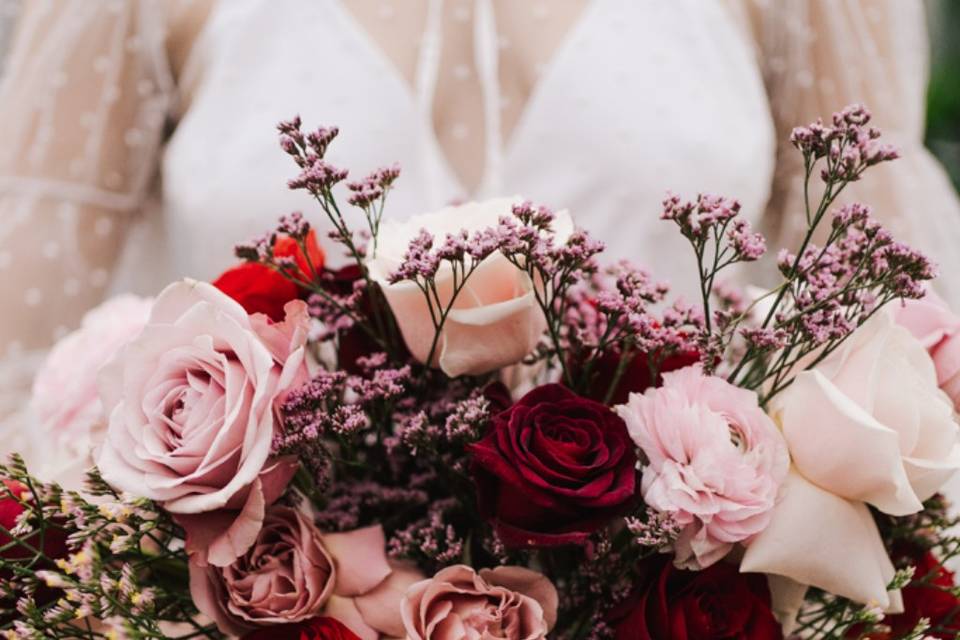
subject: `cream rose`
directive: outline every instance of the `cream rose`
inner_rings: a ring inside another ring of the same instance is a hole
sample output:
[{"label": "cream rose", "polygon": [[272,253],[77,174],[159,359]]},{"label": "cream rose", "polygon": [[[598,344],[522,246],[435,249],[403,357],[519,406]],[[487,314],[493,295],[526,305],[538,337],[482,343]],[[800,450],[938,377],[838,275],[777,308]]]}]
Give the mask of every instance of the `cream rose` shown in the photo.
[{"label": "cream rose", "polygon": [[[546,321],[534,298],[533,283],[526,273],[519,270],[497,251],[486,258],[472,275],[458,296],[442,330],[431,366],[436,366],[452,377],[467,374],[482,374],[519,361],[533,349],[546,328]],[[422,229],[426,229],[439,240],[463,230],[474,232],[496,227],[500,218],[511,215],[512,207],[520,198],[505,198],[461,205],[414,217],[404,222],[385,221],[380,229],[377,251],[367,264],[371,277],[379,283],[396,318],[407,346],[415,358],[424,363],[429,356],[435,333],[426,299],[416,284],[408,281],[390,284],[389,277],[401,264],[410,242]],[[556,213],[554,223],[555,243],[565,242],[574,228],[568,212]],[[449,305],[453,275],[445,262],[435,278],[442,298]]]},{"label": "cream rose", "polygon": [[100,394],[110,424],[97,462],[106,480],[121,490],[161,502],[187,530],[187,549],[201,561],[224,567],[254,543],[268,505],[281,495],[296,467],[295,460],[269,458],[276,423],[276,409],[286,390],[305,379],[304,347],[308,326],[307,310],[303,301],[288,302],[285,322],[274,324],[260,313],[250,317],[236,302],[209,284],[189,280],[173,284],[159,295],[141,335],[126,345],[100,373]]},{"label": "cream rose", "polygon": [[773,415],[780,424],[794,464],[769,527],[752,542],[744,556],[742,570],[772,573],[864,603],[872,601],[893,609],[899,604],[898,594],[889,595],[885,589],[894,571],[866,505],[898,517],[922,510],[922,502],[938,491],[960,466],[960,446],[951,402],[938,387],[934,365],[923,346],[904,328],[895,324],[890,313],[880,313],[852,335],[845,344],[816,368],[799,374],[792,385],[775,399]]}]

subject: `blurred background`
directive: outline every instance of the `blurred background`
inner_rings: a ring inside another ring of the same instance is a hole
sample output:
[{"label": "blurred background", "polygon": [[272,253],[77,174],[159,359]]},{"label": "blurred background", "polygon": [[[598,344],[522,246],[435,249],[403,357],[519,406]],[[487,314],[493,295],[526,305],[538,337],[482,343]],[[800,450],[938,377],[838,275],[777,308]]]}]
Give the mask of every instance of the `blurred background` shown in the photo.
[{"label": "blurred background", "polygon": [[[931,68],[927,110],[927,145],[945,165],[956,187],[960,190],[960,0],[925,0],[931,39]],[[2,63],[20,4],[26,0],[0,0],[0,74],[2,74]]]},{"label": "blurred background", "polygon": [[960,0],[928,0],[929,25],[932,43],[932,64],[928,98],[927,121],[927,145],[943,162],[950,174],[956,187],[960,188]]}]

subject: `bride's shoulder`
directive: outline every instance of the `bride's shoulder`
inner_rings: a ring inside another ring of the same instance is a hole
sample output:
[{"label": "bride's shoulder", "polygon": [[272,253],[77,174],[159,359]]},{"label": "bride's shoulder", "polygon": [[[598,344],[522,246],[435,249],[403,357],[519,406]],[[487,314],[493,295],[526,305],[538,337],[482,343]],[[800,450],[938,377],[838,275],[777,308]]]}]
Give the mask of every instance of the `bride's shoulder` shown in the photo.
[{"label": "bride's shoulder", "polygon": [[167,52],[171,68],[175,77],[180,76],[198,38],[209,18],[216,0],[172,0],[165,5],[167,10],[166,21],[167,36],[166,41]]}]

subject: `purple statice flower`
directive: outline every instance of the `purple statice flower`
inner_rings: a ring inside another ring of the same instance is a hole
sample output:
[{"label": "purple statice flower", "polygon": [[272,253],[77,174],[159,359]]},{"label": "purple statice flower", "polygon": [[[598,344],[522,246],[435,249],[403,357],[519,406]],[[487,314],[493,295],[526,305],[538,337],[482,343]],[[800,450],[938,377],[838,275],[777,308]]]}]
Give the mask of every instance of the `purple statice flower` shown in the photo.
[{"label": "purple statice flower", "polygon": [[786,344],[790,334],[784,329],[779,329],[759,327],[745,327],[740,332],[747,344],[747,346],[761,352],[772,351],[783,348]]},{"label": "purple statice flower", "polygon": [[439,269],[441,260],[433,250],[435,238],[425,229],[421,229],[418,235],[411,240],[400,265],[389,277],[389,283],[394,284],[404,281],[427,281],[433,279]]},{"label": "purple statice flower", "polygon": [[663,210],[661,214],[661,219],[674,221],[680,228],[682,234],[692,240],[696,240],[704,238],[712,228],[722,226],[737,216],[741,207],[738,201],[711,194],[700,194],[695,202],[685,201],[675,194],[669,193],[663,203]]},{"label": "purple statice flower", "polygon": [[754,261],[762,257],[766,250],[766,242],[763,235],[752,231],[749,222],[743,219],[736,219],[727,231],[727,236],[734,250],[734,257],[739,261]]},{"label": "purple statice flower", "polygon": [[248,241],[236,244],[234,248],[234,253],[239,259],[250,262],[267,262],[271,260],[273,256],[273,248],[276,238],[275,233],[266,233],[258,236]]},{"label": "purple statice flower", "polygon": [[376,202],[380,201],[400,175],[400,169],[398,165],[379,168],[359,181],[348,183],[347,187],[351,192],[348,203],[365,209],[370,207]]},{"label": "purple statice flower", "polygon": [[625,517],[625,524],[632,535],[635,544],[645,548],[663,549],[671,545],[678,538],[683,527],[676,521],[674,514],[648,508],[642,517]]},{"label": "purple statice flower", "polygon": [[374,356],[358,359],[357,364],[368,372],[366,376],[351,376],[348,380],[348,385],[351,391],[355,394],[359,403],[368,404],[375,402],[384,402],[398,398],[404,393],[411,374],[411,369],[409,365],[405,365],[399,368],[385,368],[386,354],[375,354]]},{"label": "purple statice flower", "polygon": [[451,517],[460,505],[454,497],[432,502],[426,516],[395,532],[388,541],[387,546],[388,555],[397,559],[411,559],[438,569],[459,562],[463,555],[466,542],[451,522]]},{"label": "purple statice flower", "polygon": [[310,224],[304,218],[301,212],[297,211],[281,217],[278,224],[277,229],[278,233],[284,234],[296,239],[302,239],[306,237],[310,230]]},{"label": "purple statice flower", "polygon": [[343,531],[355,529],[373,522],[381,522],[413,508],[421,507],[429,503],[429,494],[420,488],[410,487],[392,487],[370,480],[338,483],[333,486],[331,493],[323,508],[317,512],[315,519],[317,525],[324,531]]},{"label": "purple statice flower", "polygon": [[858,180],[866,168],[900,157],[894,146],[878,142],[881,133],[877,128],[868,126],[872,115],[862,104],[852,104],[834,114],[829,126],[819,120],[804,127],[796,127],[791,134],[791,143],[801,151],[808,167],[820,159],[826,159],[827,163],[820,173],[825,182],[848,182]]},{"label": "purple statice flower", "polygon": [[330,191],[334,185],[346,179],[348,175],[348,170],[338,168],[327,162],[321,157],[309,153],[304,159],[304,165],[300,174],[295,178],[288,181],[288,188],[295,190],[305,190],[318,197]]}]

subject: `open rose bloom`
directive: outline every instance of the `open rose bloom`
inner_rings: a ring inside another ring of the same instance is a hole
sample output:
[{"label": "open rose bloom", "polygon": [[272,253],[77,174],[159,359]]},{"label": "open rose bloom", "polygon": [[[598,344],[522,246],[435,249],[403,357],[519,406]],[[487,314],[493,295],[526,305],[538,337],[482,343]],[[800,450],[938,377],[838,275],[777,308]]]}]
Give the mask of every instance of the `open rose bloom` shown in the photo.
[{"label": "open rose bloom", "polygon": [[187,280],[171,285],[158,296],[142,334],[123,348],[100,375],[100,392],[110,425],[97,463],[105,479],[120,489],[158,501],[188,530],[187,548],[203,560],[223,567],[246,550],[254,542],[269,504],[281,495],[296,469],[296,460],[269,457],[277,419],[277,407],[287,389],[305,379],[304,348],[308,322],[305,303],[293,300],[286,306],[286,320],[274,324],[264,315],[249,316],[239,304],[209,284]]},{"label": "open rose bloom", "polygon": [[[457,297],[442,330],[431,366],[438,367],[451,377],[481,374],[518,362],[533,350],[546,328],[546,321],[534,298],[532,280],[497,251],[482,261]],[[439,238],[462,231],[474,232],[496,227],[500,218],[511,214],[511,208],[520,198],[501,198],[478,203],[473,202],[414,217],[404,222],[387,221],[382,226],[376,252],[367,264],[372,277],[380,284],[398,323],[407,347],[416,359],[423,363],[429,357],[435,331],[426,299],[418,286],[411,280],[390,284],[390,276],[400,265],[411,241],[424,228]],[[440,298],[446,305],[453,296],[452,284],[453,276],[445,262],[436,278]],[[566,212],[559,212],[554,222],[555,242],[563,243],[573,230],[572,220]]]},{"label": "open rose bloom", "polygon": [[329,615],[345,624],[363,640],[400,636],[403,632],[400,614],[400,600],[407,587],[423,577],[420,573],[405,567],[391,565],[386,558],[384,532],[378,525],[344,533],[320,534],[308,515],[291,507],[273,506],[267,513],[264,525],[252,547],[227,567],[191,563],[191,593],[198,608],[216,622],[221,631],[237,635],[263,628],[306,621],[320,614]]},{"label": "open rose bloom", "polygon": [[750,545],[743,560],[744,571],[761,571],[786,578],[773,593],[775,601],[798,591],[789,583],[815,586],[862,603],[875,603],[895,611],[901,606],[899,593],[886,593],[895,571],[867,505],[892,516],[915,514],[960,467],[960,436],[949,398],[938,388],[935,367],[922,344],[905,329],[895,324],[890,313],[880,313],[857,331],[848,341],[815,369],[798,374],[792,386],[776,398],[774,412],[789,446],[793,466],[770,524]]},{"label": "open rose bloom", "polygon": [[558,599],[556,589],[543,575],[522,567],[506,566],[482,570],[478,573],[469,566],[455,565],[441,570],[433,578],[411,585],[402,602],[402,617],[408,640],[463,640],[470,638],[497,640],[544,640],[556,622]]}]

